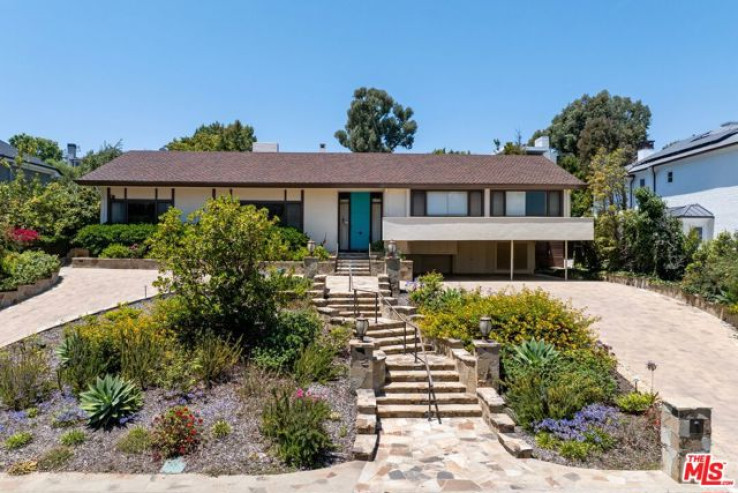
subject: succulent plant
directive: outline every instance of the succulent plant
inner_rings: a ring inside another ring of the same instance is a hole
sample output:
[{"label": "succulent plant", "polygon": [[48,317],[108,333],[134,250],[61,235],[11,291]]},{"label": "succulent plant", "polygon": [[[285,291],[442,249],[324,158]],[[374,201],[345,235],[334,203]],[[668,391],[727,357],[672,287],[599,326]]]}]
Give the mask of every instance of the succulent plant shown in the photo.
[{"label": "succulent plant", "polygon": [[88,390],[80,394],[80,407],[87,413],[89,426],[93,428],[103,428],[108,429],[124,423],[128,417],[140,409],[142,405],[141,391],[131,382],[109,374],[102,378],[98,377],[95,383],[90,385]]},{"label": "succulent plant", "polygon": [[543,340],[530,339],[518,345],[513,347],[513,358],[522,364],[538,367],[543,367],[555,361],[559,357],[559,353],[552,344],[550,344]]}]

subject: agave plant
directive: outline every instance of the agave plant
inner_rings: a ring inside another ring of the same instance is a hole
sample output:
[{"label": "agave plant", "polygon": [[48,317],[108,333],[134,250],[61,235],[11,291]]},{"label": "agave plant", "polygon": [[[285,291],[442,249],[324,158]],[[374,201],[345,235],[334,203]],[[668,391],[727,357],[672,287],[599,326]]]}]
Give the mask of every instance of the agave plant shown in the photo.
[{"label": "agave plant", "polygon": [[122,424],[127,417],[139,410],[142,406],[142,398],[140,390],[131,382],[109,374],[102,378],[98,377],[95,383],[90,385],[88,390],[80,394],[80,407],[88,414],[88,423],[90,427],[109,429],[114,426]]},{"label": "agave plant", "polygon": [[559,353],[552,344],[546,342],[545,340],[530,339],[522,343],[513,347],[513,358],[520,363],[527,366],[544,367],[554,362],[559,357]]}]

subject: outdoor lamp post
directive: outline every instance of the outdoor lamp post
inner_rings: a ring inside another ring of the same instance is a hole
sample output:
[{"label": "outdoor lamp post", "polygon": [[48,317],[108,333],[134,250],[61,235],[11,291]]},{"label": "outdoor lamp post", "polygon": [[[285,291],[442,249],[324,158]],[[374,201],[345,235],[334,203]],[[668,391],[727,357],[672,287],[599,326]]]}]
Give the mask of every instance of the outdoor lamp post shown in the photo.
[{"label": "outdoor lamp post", "polygon": [[395,241],[391,239],[388,243],[387,247],[387,251],[390,257],[394,257],[396,254],[397,250],[397,246]]},{"label": "outdoor lamp post", "polygon": [[490,333],[492,324],[491,321],[491,317],[485,316],[480,319],[479,326],[480,331],[484,340],[488,340],[488,337]]},{"label": "outdoor lamp post", "polygon": [[369,322],[367,318],[361,317],[356,319],[355,324],[356,334],[359,339],[363,342],[369,326]]},{"label": "outdoor lamp post", "polygon": [[315,245],[316,247],[314,240],[310,239],[307,244],[307,248],[309,255],[310,253],[311,257],[315,250]]}]

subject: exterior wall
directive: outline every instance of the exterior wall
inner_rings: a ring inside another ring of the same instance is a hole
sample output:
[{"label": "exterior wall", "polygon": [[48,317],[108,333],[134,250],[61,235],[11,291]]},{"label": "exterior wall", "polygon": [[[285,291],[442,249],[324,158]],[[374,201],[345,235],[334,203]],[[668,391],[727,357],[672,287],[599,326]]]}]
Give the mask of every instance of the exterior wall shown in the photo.
[{"label": "exterior wall", "polygon": [[[733,147],[695,156],[655,167],[655,181],[651,169],[641,171],[635,174],[632,184],[633,191],[638,187],[641,178],[645,179],[648,189],[655,190],[666,202],[671,207],[697,203],[709,210],[715,217],[713,235],[723,231],[732,232],[738,230],[738,147]],[[673,172],[673,181],[668,183],[668,172]],[[631,196],[631,204],[634,204]]]},{"label": "exterior wall", "polygon": [[407,207],[407,197],[408,193],[407,189],[386,189],[384,192],[384,217],[404,217],[409,216],[409,211]]},{"label": "exterior wall", "polygon": [[338,249],[338,190],[334,189],[305,189],[305,202],[303,214],[304,218],[304,231],[318,244],[325,242],[324,246],[331,252],[336,252]]},{"label": "exterior wall", "polygon": [[[497,266],[497,258],[498,246],[503,242],[487,241],[426,241],[422,242],[398,242],[398,249],[416,262],[415,274],[420,274],[430,266],[436,270],[440,269],[433,262],[428,260],[446,257],[446,262],[438,262],[437,265],[444,264],[450,268],[450,273],[462,275],[467,274],[509,274],[509,265],[507,261],[504,266]],[[529,241],[528,242],[516,242],[516,244],[525,243],[525,248],[527,259],[526,268],[515,268],[513,273],[522,274],[533,274],[535,267],[535,242]]]},{"label": "exterior wall", "polygon": [[685,218],[679,218],[682,225],[682,229],[685,235],[689,233],[692,228],[702,228],[702,239],[706,240],[714,238],[714,218],[693,218],[687,217]]}]

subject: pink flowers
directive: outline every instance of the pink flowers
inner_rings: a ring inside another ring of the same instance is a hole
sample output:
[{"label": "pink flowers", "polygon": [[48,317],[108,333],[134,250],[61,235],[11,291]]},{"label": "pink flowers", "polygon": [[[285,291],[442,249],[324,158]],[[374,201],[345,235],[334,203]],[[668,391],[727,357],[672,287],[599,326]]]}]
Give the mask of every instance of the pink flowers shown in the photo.
[{"label": "pink flowers", "polygon": [[298,388],[294,394],[294,399],[301,399],[305,398],[309,399],[313,401],[317,401],[323,399],[323,396],[312,393],[310,390],[303,390],[302,388]]},{"label": "pink flowers", "polygon": [[10,231],[9,237],[12,241],[21,244],[29,244],[34,242],[38,240],[40,236],[39,233],[33,230],[20,228],[15,228]]}]

